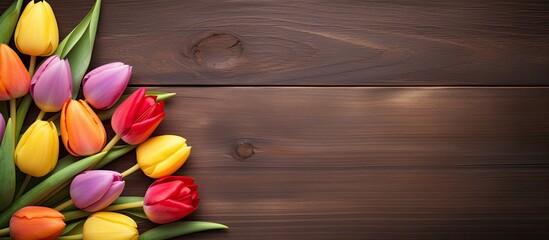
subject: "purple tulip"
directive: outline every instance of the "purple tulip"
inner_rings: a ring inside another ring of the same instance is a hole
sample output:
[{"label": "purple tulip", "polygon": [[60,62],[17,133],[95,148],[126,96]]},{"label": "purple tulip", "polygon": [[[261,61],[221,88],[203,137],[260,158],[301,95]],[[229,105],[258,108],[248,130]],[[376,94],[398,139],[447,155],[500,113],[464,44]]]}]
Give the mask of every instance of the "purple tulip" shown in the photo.
[{"label": "purple tulip", "polygon": [[72,98],[72,76],[68,60],[60,59],[58,56],[54,55],[44,61],[44,62],[36,71],[31,81],[30,92],[37,106],[44,112],[56,112],[60,111],[64,103]]},{"label": "purple tulip", "polygon": [[132,67],[120,62],[114,62],[112,63],[106,64],[96,68],[88,73],[83,79],[82,83],[83,85],[83,94],[88,103],[97,109],[106,109],[110,108],[118,101],[128,84],[132,71]]},{"label": "purple tulip", "polygon": [[2,142],[5,131],[6,125],[3,115],[0,112],[0,145],[1,143]]},{"label": "purple tulip", "polygon": [[92,212],[98,211],[108,206],[118,198],[124,189],[125,183],[122,179],[122,175],[118,172],[106,170],[89,170],[91,171],[86,171],[76,176],[72,182],[70,188],[70,194],[75,206],[85,211]]}]

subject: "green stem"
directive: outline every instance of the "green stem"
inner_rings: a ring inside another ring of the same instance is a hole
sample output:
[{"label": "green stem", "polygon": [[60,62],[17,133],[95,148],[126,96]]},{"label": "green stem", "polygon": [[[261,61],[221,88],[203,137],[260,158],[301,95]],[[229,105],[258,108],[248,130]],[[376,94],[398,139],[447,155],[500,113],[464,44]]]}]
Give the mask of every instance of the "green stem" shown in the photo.
[{"label": "green stem", "polygon": [[32,176],[27,174],[25,177],[24,181],[23,181],[21,186],[14,199],[18,199],[24,192],[26,188],[32,177]]},{"label": "green stem", "polygon": [[15,133],[13,139],[14,145],[14,149],[17,143],[16,141],[16,137],[15,136],[17,135],[16,130],[17,129],[16,124],[16,118],[17,114],[16,109],[17,111],[16,104],[16,99],[14,98],[12,99],[10,99],[10,117],[12,121],[13,132]]},{"label": "green stem", "polygon": [[60,211],[61,211],[66,208],[72,205],[73,205],[73,203],[72,199],[69,200],[61,204],[54,208],[55,210]]},{"label": "green stem", "polygon": [[9,226],[8,228],[0,229],[0,236],[4,236],[9,235],[10,231],[9,230]]},{"label": "green stem", "polygon": [[35,70],[36,60],[36,56],[30,56],[30,60],[29,69],[29,74],[31,78],[33,77]]},{"label": "green stem", "polygon": [[101,152],[107,152],[111,150],[121,138],[120,137],[119,135],[115,135],[113,138],[105,147]]},{"label": "green stem", "polygon": [[[112,205],[108,207],[101,210],[103,212],[109,212],[118,211],[122,210],[135,208],[142,207],[144,203],[143,201],[136,201],[138,202],[133,202],[115,205]],[[76,211],[71,211],[65,212],[62,214],[66,217],[64,221],[66,222],[86,217],[94,213],[92,213],[81,210],[74,210]]]},{"label": "green stem", "polygon": [[60,240],[76,240],[83,239],[83,235],[81,234],[77,234],[75,235],[61,236],[56,239]]},{"label": "green stem", "polygon": [[144,203],[144,201],[140,201],[136,202],[133,202],[116,205],[112,205],[100,211],[106,211],[110,212],[114,211],[118,211],[126,209],[130,209],[135,208],[142,207]]},{"label": "green stem", "polygon": [[137,170],[141,168],[138,166],[140,165],[136,164],[135,165],[125,171],[121,173],[122,177],[125,177],[131,174]]},{"label": "green stem", "polygon": [[44,116],[46,112],[45,112],[41,110],[38,115],[36,119],[36,121],[42,120],[42,119]]}]

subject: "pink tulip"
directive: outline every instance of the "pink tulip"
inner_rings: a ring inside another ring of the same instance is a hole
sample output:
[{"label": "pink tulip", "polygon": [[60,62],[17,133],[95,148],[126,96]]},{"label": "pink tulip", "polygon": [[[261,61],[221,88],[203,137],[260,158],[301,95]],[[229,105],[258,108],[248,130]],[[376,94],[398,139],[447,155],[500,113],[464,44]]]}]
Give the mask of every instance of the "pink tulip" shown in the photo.
[{"label": "pink tulip", "polygon": [[90,212],[98,211],[108,206],[118,198],[124,189],[125,184],[120,173],[114,171],[104,170],[92,170],[90,171],[86,171],[76,176],[71,183],[70,188],[70,194],[75,206],[83,210]]},{"label": "pink tulip", "polygon": [[156,102],[156,96],[145,96],[145,88],[140,88],[124,101],[115,111],[110,122],[115,133],[121,137],[127,144],[139,144],[145,141],[152,133],[164,118],[164,101]]},{"label": "pink tulip", "polygon": [[199,201],[197,186],[194,182],[193,178],[182,176],[168,176],[157,180],[149,187],[144,197],[144,211],[148,219],[158,224],[162,224],[176,221],[188,215],[197,209]]},{"label": "pink tulip", "polygon": [[84,97],[90,105],[97,109],[106,109],[110,108],[118,101],[128,84],[132,71],[132,67],[120,62],[114,62],[112,63],[106,64],[96,68],[88,73],[82,80]]},{"label": "pink tulip", "polygon": [[47,59],[40,66],[32,78],[30,88],[30,92],[37,106],[44,112],[56,112],[60,111],[64,103],[71,99],[72,95],[72,77],[69,62],[64,59],[60,59],[56,54]]}]

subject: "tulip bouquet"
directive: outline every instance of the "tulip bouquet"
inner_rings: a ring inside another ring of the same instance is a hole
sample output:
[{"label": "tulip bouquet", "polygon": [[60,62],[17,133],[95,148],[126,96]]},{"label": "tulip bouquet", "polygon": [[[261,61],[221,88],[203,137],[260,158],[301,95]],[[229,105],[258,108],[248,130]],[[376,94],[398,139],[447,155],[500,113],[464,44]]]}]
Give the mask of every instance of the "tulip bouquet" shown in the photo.
[{"label": "tulip bouquet", "polygon": [[[199,231],[228,228],[221,224],[198,221],[179,221],[197,209],[199,202],[198,187],[190,177],[173,175],[186,161],[192,151],[183,137],[172,135],[151,136],[165,116],[164,101],[176,94],[157,92],[147,92],[144,87],[128,95],[123,95],[132,74],[131,66],[118,62],[105,64],[88,72],[99,16],[101,1],[97,0],[85,18],[59,43],[57,22],[51,6],[45,1],[30,1],[23,9],[23,0],[15,0],[0,17],[0,235],[0,239],[145,239],[166,239]],[[121,196],[126,185],[124,178],[137,170],[142,170],[148,177],[156,179],[143,196]],[[123,172],[100,169],[128,152],[136,148],[136,165]],[[140,234],[137,223],[148,221],[161,225]],[[115,135],[109,142],[103,121],[109,121]],[[35,119],[27,116],[33,101],[39,111]],[[22,55],[29,55],[28,68],[21,59]],[[81,84],[83,98],[79,99]],[[68,154],[60,158],[65,149]],[[14,45],[9,45],[13,37]]]}]

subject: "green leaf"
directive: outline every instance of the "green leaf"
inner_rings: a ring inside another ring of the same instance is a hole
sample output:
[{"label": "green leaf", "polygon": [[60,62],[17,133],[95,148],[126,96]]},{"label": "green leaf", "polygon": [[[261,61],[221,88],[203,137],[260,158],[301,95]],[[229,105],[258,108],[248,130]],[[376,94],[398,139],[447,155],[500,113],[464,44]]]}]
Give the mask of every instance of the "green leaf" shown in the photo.
[{"label": "green leaf", "polygon": [[123,145],[119,146],[115,146],[109,153],[92,169],[100,169],[106,165],[117,159],[132,150],[136,147],[138,147],[135,145]]},{"label": "green leaf", "polygon": [[144,201],[144,197],[134,196],[121,196],[110,205],[117,205],[121,204],[137,202]]},{"label": "green leaf", "polygon": [[163,225],[157,227],[147,231],[139,236],[139,240],[160,240],[169,239],[175,237],[192,233],[204,231],[209,230],[224,229],[228,229],[228,227],[224,225],[216,223],[209,222],[195,221],[184,221],[180,222],[176,222]]},{"label": "green leaf", "polygon": [[146,96],[154,96],[158,97],[156,99],[157,102],[160,101],[168,99],[176,95],[176,93],[170,93],[154,91],[147,91],[146,94]]},{"label": "green leaf", "polygon": [[21,11],[23,0],[15,0],[6,10],[0,17],[0,26],[2,26],[0,29],[0,43],[8,44],[12,37],[18,21]]},{"label": "green leaf", "polygon": [[30,94],[27,94],[21,101],[18,108],[17,107],[16,124],[16,131],[15,136],[17,136],[16,142],[17,142],[20,136],[21,130],[26,117],[27,113],[32,102],[32,98]]},{"label": "green leaf", "polygon": [[0,228],[7,227],[10,217],[19,209],[26,206],[33,205],[40,201],[45,197],[53,190],[57,188],[79,173],[97,164],[106,154],[105,152],[100,152],[100,153],[84,158],[68,166],[44,180],[33,188],[28,191],[15,202],[0,214]]},{"label": "green leaf", "polygon": [[136,208],[134,209],[130,209],[118,211],[117,212],[127,215],[131,217],[135,220],[137,218],[148,220],[148,219],[144,212],[143,208]]},{"label": "green leaf", "polygon": [[86,220],[80,220],[75,222],[74,222],[66,225],[64,230],[61,235],[72,235],[81,234],[83,230],[83,225],[85,221]]},{"label": "green leaf", "polygon": [[14,139],[12,123],[11,119],[9,119],[6,125],[6,128],[0,148],[0,212],[6,208],[11,204],[15,193],[16,185],[16,172],[14,160],[13,158],[14,154]]},{"label": "green leaf", "polygon": [[101,0],[97,0],[88,14],[67,36],[59,45],[54,54],[58,55],[62,58],[67,58],[70,64],[73,81],[73,89],[72,98],[76,99],[79,93],[81,81],[89,66],[93,50],[100,12]]},{"label": "green leaf", "polygon": [[79,158],[76,157],[69,154],[58,160],[58,161],[54,169],[50,173],[43,177],[36,178],[32,178],[31,182],[29,183],[28,187],[31,188],[50,176],[77,161]]}]

